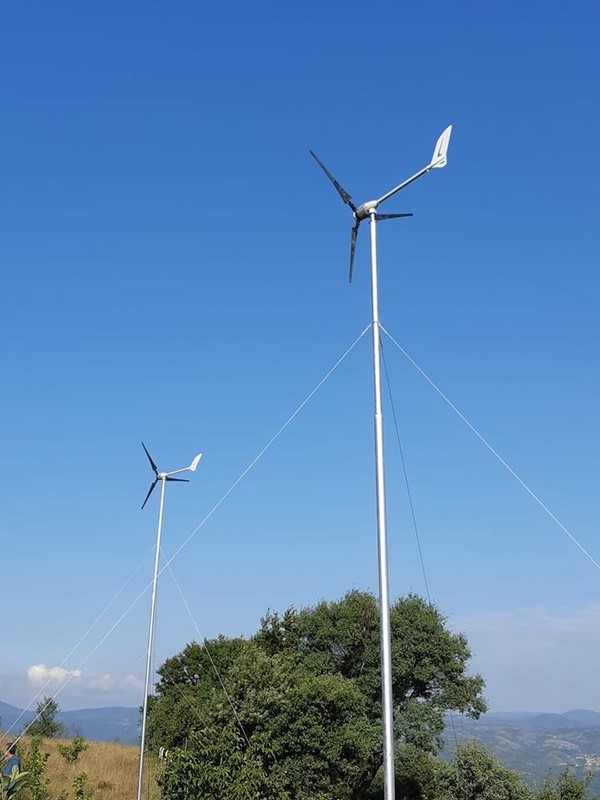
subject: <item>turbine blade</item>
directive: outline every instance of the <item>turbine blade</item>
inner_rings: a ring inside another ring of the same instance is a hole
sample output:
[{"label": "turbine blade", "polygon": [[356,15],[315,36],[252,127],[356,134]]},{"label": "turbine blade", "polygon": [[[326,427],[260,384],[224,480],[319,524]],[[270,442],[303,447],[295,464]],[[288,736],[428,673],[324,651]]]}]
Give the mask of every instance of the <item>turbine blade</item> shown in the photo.
[{"label": "turbine blade", "polygon": [[166,481],[185,482],[191,482],[187,479],[181,479],[175,478],[168,476],[165,477]]},{"label": "turbine blade", "polygon": [[158,481],[157,477],[153,482],[150,488],[142,505],[141,509],[143,510]]},{"label": "turbine blade", "polygon": [[377,214],[376,219],[377,221],[389,219],[394,219],[407,217],[411,217],[414,215],[411,213],[399,213],[395,214]]},{"label": "turbine blade", "polygon": [[158,469],[149,452],[144,443],[142,441],[142,445],[150,463],[152,469],[157,476],[158,474]]},{"label": "turbine blade", "polygon": [[352,228],[351,233],[350,257],[349,276],[349,282],[352,283],[354,261],[355,255],[355,251],[358,231],[360,224],[360,220],[357,220],[356,225]]},{"label": "turbine blade", "polygon": [[348,205],[354,213],[357,210],[350,195],[346,191],[333,176],[312,150],[309,150],[310,154],[318,164],[329,179],[337,191],[344,203]]}]

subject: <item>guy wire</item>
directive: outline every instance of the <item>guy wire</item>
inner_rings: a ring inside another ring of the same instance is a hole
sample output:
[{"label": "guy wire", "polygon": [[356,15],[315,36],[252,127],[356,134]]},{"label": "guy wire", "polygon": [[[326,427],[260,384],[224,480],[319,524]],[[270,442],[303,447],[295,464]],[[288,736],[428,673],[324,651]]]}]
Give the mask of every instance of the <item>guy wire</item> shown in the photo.
[{"label": "guy wire", "polygon": [[[390,383],[388,370],[384,352],[383,341],[380,339],[380,348],[392,414],[395,430],[403,471],[409,504],[413,525],[420,561],[427,598],[430,605],[432,603],[422,550],[416,517],[403,449],[400,437],[395,405]],[[454,713],[451,709],[450,714],[450,720],[456,751],[459,746],[454,719]]]},{"label": "guy wire", "polygon": [[382,330],[412,365],[464,423],[525,490],[542,509],[558,526],[596,568],[600,570],[600,564],[544,503],[538,496],[503,458],[498,452],[459,410],[429,376],[402,347],[382,325]]},{"label": "guy wire", "polygon": [[179,583],[176,578],[172,568],[169,565],[169,571],[195,629],[198,635],[217,678],[222,688],[247,745],[250,746],[250,742],[233,701],[227,689],[220,673],[213,659],[208,646],[208,641],[200,631],[190,607]]},{"label": "guy wire", "polygon": [[380,340],[380,347],[390,402],[398,447],[399,449],[409,505],[420,561],[428,602],[431,604],[431,599],[424,561],[411,490],[407,472],[403,449],[401,442],[395,406],[390,383],[382,340]]},{"label": "guy wire", "polygon": [[[192,531],[160,570],[159,575],[165,570],[187,545],[196,534],[224,502],[239,484],[291,423],[350,353],[371,327],[370,323],[362,331],[317,384],[303,401],[281,426],[234,482]],[[152,585],[151,580],[142,591],[136,596],[104,635],[83,660],[77,669],[70,674],[53,695],[51,699],[58,697],[74,678],[74,673],[79,672],[137,604]],[[62,662],[61,667],[65,664],[69,657],[73,654],[121,593],[153,551],[151,550],[134,570],[122,586]],[[21,712],[18,718],[4,734],[0,735],[0,740],[7,737],[10,732],[41,693],[52,682],[50,677],[33,698]],[[35,716],[33,721],[37,720],[44,709]],[[18,742],[24,733],[22,733],[13,741]]]}]

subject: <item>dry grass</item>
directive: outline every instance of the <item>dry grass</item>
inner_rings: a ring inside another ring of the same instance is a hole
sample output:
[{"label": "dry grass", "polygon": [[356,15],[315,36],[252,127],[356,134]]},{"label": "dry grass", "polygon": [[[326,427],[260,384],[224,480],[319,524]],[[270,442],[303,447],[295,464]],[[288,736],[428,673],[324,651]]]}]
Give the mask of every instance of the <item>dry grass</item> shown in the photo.
[{"label": "dry grass", "polygon": [[[46,765],[46,776],[49,780],[48,790],[50,800],[57,800],[60,794],[66,791],[70,800],[73,798],[73,780],[82,773],[88,774],[90,793],[95,800],[133,800],[137,794],[137,783],[139,759],[139,748],[115,743],[89,742],[86,750],[80,754],[75,763],[69,764],[57,749],[59,744],[68,745],[72,740],[46,739],[42,743],[42,753],[50,753]],[[159,790],[156,784],[157,759],[147,754],[144,764],[144,785],[143,796],[144,800],[158,800]],[[18,753],[26,770],[30,743],[27,736],[22,738],[18,745]],[[28,793],[22,795],[24,800]]]}]

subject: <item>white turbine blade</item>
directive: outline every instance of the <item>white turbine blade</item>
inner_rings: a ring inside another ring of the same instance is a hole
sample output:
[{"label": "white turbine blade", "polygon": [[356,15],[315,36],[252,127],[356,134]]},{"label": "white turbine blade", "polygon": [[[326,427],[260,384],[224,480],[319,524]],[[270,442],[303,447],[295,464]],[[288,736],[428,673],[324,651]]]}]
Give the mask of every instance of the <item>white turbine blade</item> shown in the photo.
[{"label": "white turbine blade", "polygon": [[447,152],[453,125],[449,125],[443,132],[437,140],[430,166],[433,168],[443,168],[447,163]]},{"label": "white turbine blade", "polygon": [[202,453],[199,454],[195,456],[195,457],[188,468],[188,470],[193,472],[196,471],[198,465],[202,457]]}]

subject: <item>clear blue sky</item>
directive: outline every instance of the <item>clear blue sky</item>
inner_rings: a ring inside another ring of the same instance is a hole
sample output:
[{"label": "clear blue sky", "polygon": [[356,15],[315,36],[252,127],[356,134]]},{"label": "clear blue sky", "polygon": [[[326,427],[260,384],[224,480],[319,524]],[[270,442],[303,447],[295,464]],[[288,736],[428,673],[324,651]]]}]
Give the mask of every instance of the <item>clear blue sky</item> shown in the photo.
[{"label": "clear blue sky", "polygon": [[[47,3],[23,1],[1,11],[2,132],[0,257],[2,265],[2,588],[8,631],[0,662],[0,700],[25,706],[49,669],[82,670],[58,697],[63,708],[140,702],[150,596],[145,596],[100,647],[101,638],[150,580],[158,498],[140,511],[151,475],[139,442],[145,440],[162,469],[175,469],[202,449],[205,458],[189,486],[169,486],[163,551],[173,554],[370,320],[367,230],[361,231],[353,286],[346,283],[350,215],[307,152],[313,148],[358,202],[377,196],[428,162],[437,135],[453,123],[448,169],[433,172],[389,203],[387,211],[414,211],[414,218],[380,226],[381,321],[593,555],[599,559],[599,289],[598,7],[596,3],[438,2],[201,3],[165,2]],[[385,350],[432,596],[455,629],[467,633],[493,709],[563,710],[578,706],[600,709],[600,690],[593,670],[600,657],[600,575],[389,344]],[[336,598],[350,587],[377,589],[369,340],[365,338],[172,564],[202,634],[252,634],[266,609]],[[391,592],[425,591],[390,419],[387,415]],[[158,663],[198,636],[168,571],[161,577],[156,652]],[[62,663],[76,642],[134,572],[134,576],[76,653]]]}]

